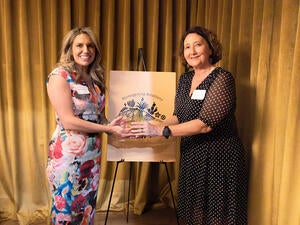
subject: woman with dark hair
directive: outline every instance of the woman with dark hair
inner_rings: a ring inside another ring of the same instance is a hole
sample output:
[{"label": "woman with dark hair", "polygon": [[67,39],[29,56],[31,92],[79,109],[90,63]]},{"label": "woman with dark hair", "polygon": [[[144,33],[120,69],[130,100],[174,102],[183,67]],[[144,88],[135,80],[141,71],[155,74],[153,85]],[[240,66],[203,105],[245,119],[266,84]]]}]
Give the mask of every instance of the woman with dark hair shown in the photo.
[{"label": "woman with dark hair", "polygon": [[181,153],[178,190],[178,215],[180,224],[187,225],[230,225],[234,224],[243,225],[247,224],[247,196],[248,178],[246,166],[246,160],[242,143],[237,132],[235,114],[236,104],[235,81],[231,73],[215,65],[222,57],[222,47],[214,33],[202,27],[196,26],[188,30],[182,37],[180,45],[180,55],[188,71],[181,75],[177,89],[173,116],[169,118],[161,124],[155,125],[150,122],[134,122],[131,127],[132,131],[137,137],[142,136],[181,136],[181,142],[180,147]]},{"label": "woman with dark hair", "polygon": [[47,90],[50,101],[55,111],[56,117],[56,128],[49,144],[48,152],[47,175],[49,183],[52,203],[51,208],[51,224],[86,225],[94,224],[94,219],[99,179],[100,175],[101,149],[101,132],[107,132],[122,137],[129,132],[123,125],[122,118],[118,117],[109,124],[104,114],[105,98],[105,90],[103,73],[103,69],[100,63],[101,59],[100,49],[95,36],[91,29],[87,27],[82,27],[73,29],[67,33],[63,41],[60,59],[56,66],[49,75],[47,79]]}]

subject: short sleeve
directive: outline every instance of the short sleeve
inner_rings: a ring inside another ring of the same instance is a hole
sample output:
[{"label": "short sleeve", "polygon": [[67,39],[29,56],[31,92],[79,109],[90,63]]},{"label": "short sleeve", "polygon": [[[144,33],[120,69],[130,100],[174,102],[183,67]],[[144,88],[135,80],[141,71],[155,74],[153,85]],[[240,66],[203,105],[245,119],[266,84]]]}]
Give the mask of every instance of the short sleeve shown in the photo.
[{"label": "short sleeve", "polygon": [[199,119],[212,128],[216,127],[219,123],[231,113],[234,112],[236,103],[235,88],[235,82],[233,77],[230,72],[222,71],[215,79],[211,86],[207,91],[204,102],[199,115]]},{"label": "short sleeve", "polygon": [[53,69],[47,77],[46,82],[47,83],[49,82],[49,78],[54,75],[58,75],[63,77],[64,79],[68,81],[71,78],[69,78],[70,76],[68,71],[62,67],[58,67],[58,68]]}]

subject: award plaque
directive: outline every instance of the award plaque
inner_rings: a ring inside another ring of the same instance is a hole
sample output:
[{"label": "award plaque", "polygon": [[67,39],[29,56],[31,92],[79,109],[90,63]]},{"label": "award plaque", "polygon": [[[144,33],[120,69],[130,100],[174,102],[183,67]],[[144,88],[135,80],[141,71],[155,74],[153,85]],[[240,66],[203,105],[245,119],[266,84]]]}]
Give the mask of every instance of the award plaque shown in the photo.
[{"label": "award plaque", "polygon": [[[108,118],[110,121],[117,116],[121,115],[127,120],[129,124],[133,121],[150,121],[153,123],[161,123],[173,114],[176,85],[176,72],[152,72],[130,71],[110,71],[108,95]],[[108,136],[107,151],[107,161],[124,161],[169,162],[176,161],[176,152],[177,138],[171,136],[167,140],[164,136],[153,137],[131,138],[119,138],[112,135]]]}]

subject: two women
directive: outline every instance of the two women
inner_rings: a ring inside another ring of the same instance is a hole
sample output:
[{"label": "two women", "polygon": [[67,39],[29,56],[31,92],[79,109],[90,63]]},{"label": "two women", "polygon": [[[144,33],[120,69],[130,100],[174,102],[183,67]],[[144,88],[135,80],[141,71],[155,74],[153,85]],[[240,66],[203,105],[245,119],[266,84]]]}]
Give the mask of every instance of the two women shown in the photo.
[{"label": "two women", "polygon": [[247,185],[248,179],[243,146],[237,132],[235,117],[236,98],[234,78],[231,73],[215,65],[222,57],[222,47],[215,34],[203,27],[192,27],[181,37],[180,52],[184,64],[191,70],[181,75],[177,88],[173,115],[161,124],[155,125],[150,122],[132,122],[130,127],[123,126],[122,118],[117,118],[108,126],[102,124],[107,122],[103,113],[104,101],[104,90],[103,71],[100,65],[100,51],[93,33],[87,28],[74,29],[67,35],[63,44],[61,59],[56,68],[50,73],[47,86],[49,97],[57,116],[57,126],[49,146],[49,157],[47,171],[52,197],[52,223],[75,224],[92,224],[94,215],[100,168],[101,144],[100,132],[108,132],[123,137],[138,136],[181,136],[181,150],[178,198],[178,214],[180,223],[185,225],[200,224],[247,224]]}]

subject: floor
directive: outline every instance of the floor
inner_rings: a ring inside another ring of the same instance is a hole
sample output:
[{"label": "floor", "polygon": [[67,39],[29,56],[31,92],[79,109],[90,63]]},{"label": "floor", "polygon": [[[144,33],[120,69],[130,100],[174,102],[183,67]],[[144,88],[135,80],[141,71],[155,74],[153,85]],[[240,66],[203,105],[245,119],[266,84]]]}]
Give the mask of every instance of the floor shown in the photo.
[{"label": "floor", "polygon": [[[160,209],[153,209],[143,213],[142,215],[136,215],[132,213],[129,213],[128,218],[128,222],[125,220],[127,220],[127,216],[125,212],[116,212],[110,211],[108,215],[108,218],[106,222],[106,225],[158,225],[177,225],[176,215],[174,209],[170,208],[164,208]],[[105,224],[106,212],[100,212],[102,213],[97,213],[95,219],[95,224],[93,225],[103,225]],[[14,221],[0,221],[0,225],[20,225],[18,222]],[[26,225],[46,225],[44,221],[43,223],[32,223]]]},{"label": "floor", "polygon": [[[113,212],[109,212],[109,213],[106,225],[123,225],[121,224],[127,225],[176,225],[177,223],[175,212],[174,210],[170,208],[165,208],[167,209],[159,209],[151,210],[142,214],[143,215],[136,215],[129,213],[128,219],[128,223],[126,222],[127,218],[126,213],[124,212],[117,212],[119,213]],[[104,225],[105,221],[106,213],[101,213],[96,216],[96,220],[95,225]]]}]

